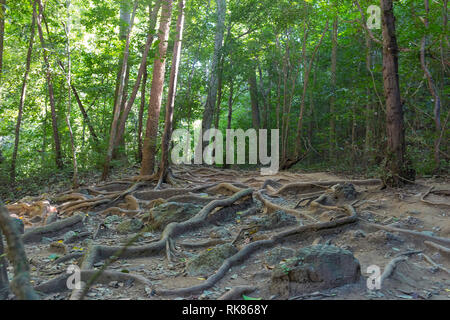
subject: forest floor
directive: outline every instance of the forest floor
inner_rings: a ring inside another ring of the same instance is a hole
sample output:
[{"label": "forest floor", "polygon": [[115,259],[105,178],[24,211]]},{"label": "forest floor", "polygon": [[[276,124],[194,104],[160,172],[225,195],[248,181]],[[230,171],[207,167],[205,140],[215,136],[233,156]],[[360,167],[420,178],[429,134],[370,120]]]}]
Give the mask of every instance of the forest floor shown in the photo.
[{"label": "forest floor", "polygon": [[[123,299],[242,299],[243,295],[265,299],[450,299],[450,209],[450,182],[448,178],[421,179],[400,189],[381,188],[381,183],[374,180],[359,180],[354,177],[324,173],[280,172],[275,176],[261,176],[259,171],[240,171],[191,166],[173,168],[177,185],[163,185],[162,190],[155,190],[155,182],[130,179],[139,172],[133,168],[103,184],[88,183],[77,190],[52,190],[36,197],[28,197],[8,206],[11,213],[25,222],[24,241],[34,287],[46,299],[80,299],[83,290],[69,290],[66,285],[68,265],[81,265],[83,281],[87,282],[98,269],[107,269],[88,290],[85,299],[100,300]],[[350,251],[361,265],[361,276],[358,281],[338,287],[302,292],[273,290],[273,273],[277,266],[286,262],[301,248],[319,244],[336,246]],[[168,202],[197,205],[197,213],[180,218],[170,225],[151,213]],[[383,272],[393,259],[395,268],[379,290],[367,289],[368,267],[376,264]],[[356,190],[351,196],[339,194],[333,186],[350,182]],[[232,244],[236,251],[206,257],[215,247]],[[131,239],[136,240],[114,261],[105,260]],[[188,266],[189,261],[204,254],[203,267]],[[11,265],[8,270],[12,278],[13,269]],[[266,219],[277,214],[277,219]]]}]

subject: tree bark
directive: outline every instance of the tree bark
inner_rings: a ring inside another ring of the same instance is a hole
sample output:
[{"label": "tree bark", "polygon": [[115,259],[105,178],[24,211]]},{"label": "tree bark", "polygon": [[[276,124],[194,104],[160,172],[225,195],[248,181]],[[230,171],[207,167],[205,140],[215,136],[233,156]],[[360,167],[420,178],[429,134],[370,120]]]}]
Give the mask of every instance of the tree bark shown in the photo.
[{"label": "tree bark", "polygon": [[398,49],[395,31],[395,20],[392,0],[380,0],[382,15],[383,56],[383,75],[384,93],[386,101],[386,119],[387,139],[386,162],[387,176],[384,180],[386,185],[393,186],[399,186],[404,184],[404,179],[411,180],[406,170],[405,147],[405,141],[403,117],[403,110],[400,95],[398,68]]},{"label": "tree bark", "polygon": [[[20,136],[20,131],[23,113],[23,109],[25,101],[28,77],[30,70],[31,62],[31,58],[33,47],[35,31],[35,25],[36,21],[33,13],[31,27],[29,44],[27,54],[25,72],[22,84],[20,100],[18,110],[18,114],[15,131],[15,140],[14,147],[11,164],[10,175],[10,181],[11,185],[14,185],[16,180],[16,163],[18,151]],[[33,5],[35,11],[36,2],[34,0]]]},{"label": "tree bark", "polygon": [[169,150],[173,126],[173,120],[174,104],[176,95],[178,74],[181,56],[181,51],[185,17],[185,0],[178,0],[179,7],[178,10],[178,18],[176,28],[176,37],[174,45],[172,63],[169,86],[167,102],[166,106],[165,125],[162,141],[162,153],[159,174],[160,175],[157,187],[158,189],[165,180],[166,180],[169,166]]},{"label": "tree bark", "polygon": [[[430,71],[427,66],[425,55],[425,48],[427,41],[427,35],[424,35],[421,40],[420,54],[420,58],[421,66],[424,72],[425,76],[427,80],[429,90],[433,98],[435,106],[434,107],[434,116],[436,132],[436,136],[434,146],[435,173],[438,173],[440,166],[440,146],[441,138],[440,140],[441,126],[440,118],[441,100],[439,94],[434,82]],[[429,12],[429,4],[428,0],[424,0],[424,4],[426,15],[423,21],[427,31],[429,28],[428,16]]]},{"label": "tree bark", "polygon": [[304,75],[303,88],[303,92],[301,102],[300,113],[297,126],[297,132],[295,148],[295,157],[294,161],[297,162],[301,159],[301,142],[303,123],[303,117],[305,105],[305,101],[309,78],[310,73],[314,59],[326,33],[328,29],[328,19],[326,25],[319,41],[315,48]]},{"label": "tree bark", "polygon": [[258,99],[258,94],[257,83],[256,79],[255,70],[252,68],[250,71],[248,81],[249,84],[252,113],[252,119],[253,129],[258,130],[260,127],[260,113]]},{"label": "tree bark", "polygon": [[55,159],[58,169],[63,169],[63,164],[61,150],[61,146],[58,128],[57,116],[56,111],[56,106],[54,96],[52,77],[48,55],[47,53],[45,40],[43,34],[42,28],[43,8],[42,1],[38,0],[39,13],[36,12],[36,8],[33,9],[33,13],[35,17],[38,28],[38,32],[42,49],[43,47],[43,55],[46,72],[46,77],[48,89],[51,111],[52,122],[53,136],[55,148]]},{"label": "tree bark", "polygon": [[[202,126],[202,133],[206,132],[207,130],[211,128],[213,117],[214,112],[216,104],[218,87],[219,69],[219,64],[224,35],[225,24],[226,8],[226,0],[217,0],[217,20],[215,38],[214,52],[212,61],[211,70],[208,88],[208,94],[203,115]],[[197,146],[200,147],[205,143],[202,136],[200,135],[200,140]]]},{"label": "tree bark", "polygon": [[[149,19],[149,29],[145,46],[142,57],[141,62],[136,81],[133,88],[130,98],[126,101],[126,105],[121,113],[115,144],[116,149],[124,140],[124,136],[126,124],[128,117],[137,96],[141,83],[142,78],[147,67],[148,54],[152,45],[158,13],[161,6],[161,0],[157,0],[150,14]],[[123,100],[123,105],[125,102]]]},{"label": "tree bark", "polygon": [[155,158],[157,138],[159,120],[164,82],[166,58],[166,54],[167,50],[170,24],[172,13],[172,0],[162,0],[162,10],[159,29],[159,55],[154,62],[152,82],[150,100],[148,110],[148,116],[146,128],[146,134],[143,145],[143,154],[140,174],[143,176],[152,174],[155,166]]},{"label": "tree bark", "polygon": [[102,180],[106,179],[109,173],[110,165],[113,155],[115,144],[118,126],[119,117],[121,112],[120,108],[122,101],[123,93],[125,85],[125,79],[126,77],[125,72],[127,68],[128,62],[130,41],[131,35],[131,31],[133,27],[136,10],[140,1],[136,0],[134,4],[132,16],[131,21],[128,28],[128,33],[124,50],[123,56],[124,56],[121,70],[120,83],[114,108],[113,119],[111,127],[108,147],[105,161],[102,176]]},{"label": "tree bark", "polygon": [[338,17],[336,16],[333,21],[332,40],[332,45],[331,68],[331,85],[330,108],[330,130],[329,153],[330,162],[334,163],[335,159],[336,141],[335,116],[335,111],[336,89],[336,76],[337,54],[337,35],[338,21]]},{"label": "tree bark", "polygon": [[6,0],[0,0],[0,83],[1,83],[3,72],[3,60],[4,42],[5,20],[5,11]]}]

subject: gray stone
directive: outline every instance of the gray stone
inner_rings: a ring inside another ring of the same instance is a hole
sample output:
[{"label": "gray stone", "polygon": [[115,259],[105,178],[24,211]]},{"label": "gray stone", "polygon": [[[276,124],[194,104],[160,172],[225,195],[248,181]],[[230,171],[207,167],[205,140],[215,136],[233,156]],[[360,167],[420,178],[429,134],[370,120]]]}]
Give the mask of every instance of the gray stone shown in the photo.
[{"label": "gray stone", "polygon": [[160,205],[151,209],[148,214],[148,222],[150,227],[155,230],[163,230],[169,223],[174,222],[180,222],[185,221],[197,214],[203,207],[189,203],[167,202]]},{"label": "gray stone", "polygon": [[217,238],[221,239],[230,237],[230,233],[226,228],[222,227],[215,227],[210,233],[210,237],[213,238]]},{"label": "gray stone", "polygon": [[277,247],[265,252],[265,262],[270,265],[274,265],[278,264],[283,260],[289,258],[290,258],[295,255],[295,250],[290,248],[282,247]]},{"label": "gray stone", "polygon": [[295,216],[288,214],[284,211],[278,210],[271,214],[261,217],[251,217],[250,220],[254,220],[250,224],[257,226],[262,230],[270,230],[299,224]]},{"label": "gray stone", "polygon": [[44,237],[41,239],[41,243],[44,244],[49,244],[53,242],[53,239],[52,238]]},{"label": "gray stone", "polygon": [[70,239],[71,239],[77,236],[77,232],[72,231],[68,231],[68,232],[64,234],[63,239],[66,244]]},{"label": "gray stone", "polygon": [[143,225],[143,223],[140,219],[134,218],[130,219],[129,219],[122,222],[116,227],[116,231],[123,234],[132,233],[138,232],[138,231],[142,229]]},{"label": "gray stone", "polygon": [[186,272],[191,276],[202,276],[211,274],[215,271],[222,265],[223,261],[238,252],[237,248],[230,244],[222,244],[224,245],[219,245],[211,249],[208,249],[204,251],[197,256],[188,261],[186,268]]},{"label": "gray stone", "polygon": [[325,289],[337,287],[358,281],[361,274],[359,261],[355,258],[351,252],[331,245],[317,245],[303,248],[299,250],[294,258],[289,259],[285,262],[275,267],[272,273],[270,288],[271,293],[281,295],[285,297],[291,295],[307,293]]},{"label": "gray stone", "polygon": [[112,215],[107,217],[106,217],[104,221],[104,224],[111,224],[113,223],[122,221],[122,218],[117,215]]}]

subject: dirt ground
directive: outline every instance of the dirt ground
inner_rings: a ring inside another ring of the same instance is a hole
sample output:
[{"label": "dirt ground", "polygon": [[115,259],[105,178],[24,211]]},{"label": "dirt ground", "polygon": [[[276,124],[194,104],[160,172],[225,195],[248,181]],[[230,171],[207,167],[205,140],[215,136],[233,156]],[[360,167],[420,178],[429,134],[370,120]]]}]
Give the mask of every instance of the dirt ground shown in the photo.
[{"label": "dirt ground", "polygon": [[[373,299],[450,299],[450,254],[424,243],[427,239],[420,236],[399,232],[382,231],[372,225],[390,226],[406,230],[413,230],[434,237],[450,239],[450,204],[449,199],[450,181],[444,178],[434,179],[421,179],[400,189],[381,189],[379,185],[354,185],[357,192],[356,200],[339,200],[336,205],[351,204],[356,211],[357,217],[356,222],[303,234],[273,246],[297,249],[314,244],[329,244],[349,250],[360,263],[362,276],[359,282],[316,292],[292,295],[287,299],[331,299],[335,300],[348,299],[364,300]],[[147,284],[132,278],[113,278],[92,285],[85,298],[94,300],[129,299],[133,300],[184,299],[217,299],[234,288],[242,286],[252,286],[245,296],[266,299],[286,299],[270,292],[272,270],[276,267],[265,262],[268,249],[254,251],[239,263],[233,266],[212,286],[204,290],[172,295],[159,295],[157,290],[184,288],[200,285],[215,273],[203,276],[189,276],[186,271],[186,263],[189,259],[215,246],[184,246],[179,244],[206,242],[212,240],[225,243],[234,242],[239,250],[255,241],[268,238],[293,227],[289,226],[241,234],[241,239],[236,236],[255,219],[272,213],[266,206],[261,204],[256,210],[241,216],[243,210],[231,210],[226,218],[217,220],[192,230],[185,230],[174,239],[176,252],[169,262],[164,249],[159,253],[137,258],[121,258],[105,268],[127,275],[139,275],[147,279]],[[241,189],[246,186],[254,189],[253,202],[259,202],[256,192],[264,187],[264,183],[269,177],[278,187],[266,187],[265,198],[279,206],[307,214],[321,222],[329,222],[339,218],[333,210],[308,205],[294,209],[299,200],[307,193],[325,191],[329,188],[314,184],[328,181],[357,180],[353,177],[323,173],[281,172],[275,176],[261,176],[259,171],[218,170],[196,167],[178,167],[172,171],[179,181],[177,186],[163,185],[164,189],[169,188],[187,190],[180,194],[223,199],[233,194],[231,190],[209,188],[192,193],[188,191],[202,185],[228,182]],[[124,202],[123,197],[113,197],[111,202],[69,210],[61,210],[77,200],[55,201],[62,195],[49,193],[32,201],[48,200],[50,206],[57,209],[59,221],[80,212],[86,216],[84,226],[75,230],[90,233],[85,239],[64,245],[65,252],[57,252],[49,246],[51,242],[63,242],[63,233],[35,242],[27,243],[25,247],[30,264],[32,284],[37,287],[52,279],[66,275],[68,265],[82,265],[82,258],[93,244],[108,246],[121,246],[136,234],[119,234],[114,228],[119,222],[113,222],[100,238],[92,239],[93,235],[104,222],[106,217],[116,215],[126,220],[120,212],[101,212],[106,209]],[[393,258],[404,253],[405,261],[400,262],[379,291],[367,289],[368,266],[378,265],[382,273]],[[114,183],[109,185],[85,186],[86,200],[115,192],[119,195],[133,184]],[[139,200],[137,218],[148,212],[149,196],[139,199],[139,195],[154,189],[155,183],[147,183],[130,193]],[[132,246],[141,246],[156,243],[162,236],[162,231],[152,231],[142,232]],[[41,294],[42,298],[55,300],[68,299],[73,294],[71,290],[64,288]],[[299,182],[312,184],[308,190],[293,189],[276,195],[280,187]],[[296,216],[299,225],[311,223],[301,214]],[[74,253],[72,259],[59,263],[53,260]],[[44,223],[40,221],[27,225],[25,232]],[[98,271],[104,264],[104,260],[93,264],[92,268]],[[18,217],[27,218],[28,212],[14,212]],[[222,236],[213,238],[215,229],[223,231]],[[166,198],[162,192],[157,198]],[[68,190],[65,195],[76,193]],[[12,278],[12,266],[8,271]]]}]

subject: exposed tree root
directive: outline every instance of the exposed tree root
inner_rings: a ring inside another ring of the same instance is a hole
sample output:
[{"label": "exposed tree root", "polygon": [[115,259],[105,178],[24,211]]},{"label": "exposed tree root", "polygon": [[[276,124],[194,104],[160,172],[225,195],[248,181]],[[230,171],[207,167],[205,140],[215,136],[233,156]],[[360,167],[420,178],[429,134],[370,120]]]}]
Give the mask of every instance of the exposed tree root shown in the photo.
[{"label": "exposed tree root", "polygon": [[197,293],[207,289],[213,286],[225,276],[229,269],[237,265],[259,250],[263,249],[267,249],[275,245],[285,241],[290,237],[299,234],[303,234],[307,232],[312,232],[324,229],[328,229],[347,224],[352,223],[357,221],[356,211],[350,205],[346,205],[345,207],[350,216],[332,221],[323,223],[319,223],[296,227],[276,234],[269,239],[256,241],[249,244],[242,248],[239,252],[225,260],[217,272],[202,283],[198,285],[186,288],[172,289],[155,289],[157,295],[163,296],[182,295]]},{"label": "exposed tree root", "polygon": [[445,238],[433,236],[428,235],[421,232],[409,230],[393,227],[375,224],[370,223],[366,223],[367,225],[375,228],[394,232],[398,232],[414,236],[415,237],[424,239],[429,240],[434,242],[438,242],[446,245],[450,245],[450,240],[449,238]]},{"label": "exposed tree root", "polygon": [[228,191],[228,193],[234,193],[238,192],[242,190],[242,188],[236,186],[230,183],[219,183],[219,184],[206,190],[208,192],[221,193],[225,190],[226,191]]},{"label": "exposed tree root", "polygon": [[217,299],[219,300],[240,300],[242,299],[242,295],[251,293],[257,289],[255,286],[239,286],[235,287]]},{"label": "exposed tree root", "polygon": [[[219,207],[229,206],[235,202],[251,195],[253,191],[252,189],[247,189],[239,192],[228,198],[219,200],[214,200],[207,205],[198,213],[193,217],[186,221],[182,222],[173,222],[166,226],[159,241],[143,246],[132,246],[128,247],[123,250],[123,256],[130,258],[134,258],[159,254],[166,249],[168,241],[171,241],[181,234],[201,226],[204,224],[209,214]],[[105,259],[115,255],[124,248],[122,247],[118,247],[94,245],[89,249],[81,267],[84,269],[91,269],[95,263],[101,259]]]},{"label": "exposed tree root", "polygon": [[202,205],[204,205],[212,201],[218,199],[215,197],[204,197],[196,195],[177,195],[179,196],[174,196],[167,199],[166,201],[169,202],[173,202],[190,203],[194,203]]},{"label": "exposed tree root", "polygon": [[49,224],[45,226],[33,228],[26,231],[21,240],[25,243],[37,242],[41,241],[43,237],[48,237],[50,238],[61,234],[70,230],[73,230],[82,226],[83,226],[84,215],[77,215]]},{"label": "exposed tree root", "polygon": [[[101,273],[101,275],[97,278],[96,283],[107,284],[112,281],[118,281],[125,282],[130,279],[134,280],[139,283],[145,286],[151,286],[151,282],[144,277],[139,275],[119,272],[119,271],[106,270]],[[71,274],[65,273],[55,278],[34,287],[34,289],[39,292],[45,294],[57,293],[62,292],[68,290],[67,285],[67,281]],[[81,270],[80,277],[81,275],[81,281],[86,282],[99,272],[96,270]],[[79,291],[75,289],[74,291]]]},{"label": "exposed tree root", "polygon": [[[426,197],[431,193],[434,188],[434,186],[431,186],[427,192],[422,196],[420,200],[424,203],[434,206],[437,206],[450,207],[450,204],[448,203],[437,203],[426,200],[425,201],[425,197]],[[440,191],[445,193],[446,190],[438,190]]]},{"label": "exposed tree root", "polygon": [[365,180],[346,180],[324,181],[318,181],[294,183],[289,184],[285,185],[276,192],[276,196],[288,191],[294,190],[297,192],[314,189],[321,188],[323,189],[337,184],[350,183],[354,185],[366,186],[369,185],[382,185],[382,181],[379,179],[369,179]]},{"label": "exposed tree root", "polygon": [[211,239],[211,240],[195,242],[182,242],[177,244],[180,246],[186,248],[192,248],[190,249],[196,248],[200,248],[216,246],[217,245],[226,243],[229,242],[224,240],[218,239]]},{"label": "exposed tree root", "polygon": [[424,241],[424,245],[425,244],[431,247],[448,256],[449,254],[450,256],[450,248],[445,247],[430,241]]},{"label": "exposed tree root", "polygon": [[101,215],[118,214],[128,216],[134,216],[142,211],[138,210],[129,210],[123,209],[119,207],[111,207],[109,208],[108,208],[97,213]]},{"label": "exposed tree root", "polygon": [[69,261],[72,259],[79,259],[83,257],[84,255],[84,253],[78,252],[72,252],[74,253],[67,254],[53,261],[53,265],[54,263],[55,265],[61,263],[68,261]]},{"label": "exposed tree root", "polygon": [[443,271],[450,275],[450,270],[446,268],[441,265],[434,262],[430,257],[425,254],[422,253],[421,255],[425,258],[425,260],[429,263],[434,267]]},{"label": "exposed tree root", "polygon": [[404,256],[399,256],[401,257],[397,257],[391,260],[386,267],[380,278],[380,284],[382,285],[386,279],[390,277],[395,269],[398,263],[399,263],[404,261],[408,259]]},{"label": "exposed tree root", "polygon": [[259,190],[256,194],[257,198],[262,202],[267,209],[267,213],[269,214],[273,212],[278,210],[282,210],[288,213],[292,214],[296,216],[301,216],[312,221],[317,222],[317,219],[303,212],[297,210],[284,207],[278,205],[271,202],[262,195],[263,190]]}]

